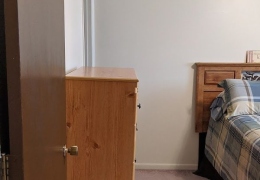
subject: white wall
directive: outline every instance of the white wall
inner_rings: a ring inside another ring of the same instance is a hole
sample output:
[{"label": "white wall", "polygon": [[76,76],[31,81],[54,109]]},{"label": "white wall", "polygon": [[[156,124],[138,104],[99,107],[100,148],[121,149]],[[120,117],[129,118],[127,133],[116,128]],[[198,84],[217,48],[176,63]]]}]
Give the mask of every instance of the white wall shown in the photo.
[{"label": "white wall", "polygon": [[216,1],[200,0],[113,0],[106,1],[102,0],[95,0],[96,56],[96,66],[125,67],[134,67],[140,80],[138,100],[142,105],[142,109],[138,111],[138,119],[137,148],[136,155],[138,168],[168,168],[195,169],[198,157],[198,135],[194,131],[194,89],[194,70],[193,63],[198,62],[245,62],[245,50],[260,49],[260,19],[260,0],[235,0],[231,1],[221,0]]},{"label": "white wall", "polygon": [[65,15],[65,61],[66,71],[67,73],[76,68],[83,66],[84,49],[83,44],[84,37],[83,34],[83,1],[81,0],[66,0],[64,1]]}]

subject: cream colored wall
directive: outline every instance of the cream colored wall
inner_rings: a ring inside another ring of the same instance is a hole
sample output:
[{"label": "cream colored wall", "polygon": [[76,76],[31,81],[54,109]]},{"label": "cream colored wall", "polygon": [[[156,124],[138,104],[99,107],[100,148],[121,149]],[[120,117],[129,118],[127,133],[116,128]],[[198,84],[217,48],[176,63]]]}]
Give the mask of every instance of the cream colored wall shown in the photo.
[{"label": "cream colored wall", "polygon": [[83,66],[84,58],[84,48],[83,44],[84,40],[83,23],[83,1],[81,0],[77,0],[69,1],[71,0],[66,0],[64,1],[65,25],[65,59],[66,73],[70,72],[70,71],[79,67]]},{"label": "cream colored wall", "polygon": [[96,66],[131,67],[135,68],[140,81],[139,86],[139,101],[142,105],[142,109],[138,111],[138,126],[136,155],[137,159],[137,168],[172,169],[195,169],[198,157],[198,134],[194,133],[194,74],[193,63],[198,62],[245,62],[245,51],[253,49],[260,49],[260,19],[260,0],[240,0],[232,1],[220,0],[216,1],[200,0],[113,0],[106,1],[101,0],[95,0],[95,10]]}]

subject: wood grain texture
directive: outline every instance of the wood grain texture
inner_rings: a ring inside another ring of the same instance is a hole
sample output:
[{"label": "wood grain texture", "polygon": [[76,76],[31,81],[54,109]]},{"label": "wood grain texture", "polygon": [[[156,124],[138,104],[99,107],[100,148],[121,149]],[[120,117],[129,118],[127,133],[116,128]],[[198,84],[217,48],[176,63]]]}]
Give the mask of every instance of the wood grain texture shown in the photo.
[{"label": "wood grain texture", "polygon": [[235,78],[235,74],[234,71],[205,71],[205,84],[209,84],[207,85],[213,84],[215,85],[219,83],[221,80],[229,78],[231,79]]},{"label": "wood grain texture", "polygon": [[137,87],[137,79],[135,79],[136,82],[119,82],[117,78],[113,81],[92,80],[92,78],[83,80],[73,79],[67,78],[66,83],[67,131],[67,142],[68,146],[77,145],[79,146],[79,154],[77,158],[67,156],[67,180],[74,180],[129,180],[133,180],[134,162],[135,134],[136,102],[136,97],[135,88]]},{"label": "wood grain texture", "polygon": [[196,104],[195,127],[195,131],[201,133],[207,131],[209,118],[210,117],[209,108],[210,105],[214,99],[223,89],[216,86],[222,80],[230,78],[240,79],[242,71],[260,71],[260,64],[254,63],[196,63]]}]

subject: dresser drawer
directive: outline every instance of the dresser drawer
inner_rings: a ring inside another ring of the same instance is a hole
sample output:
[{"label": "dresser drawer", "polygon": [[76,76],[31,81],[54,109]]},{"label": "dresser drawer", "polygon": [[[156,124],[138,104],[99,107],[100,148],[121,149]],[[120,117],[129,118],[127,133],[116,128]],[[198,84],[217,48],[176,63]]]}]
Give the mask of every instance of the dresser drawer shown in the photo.
[{"label": "dresser drawer", "polygon": [[206,70],[205,73],[205,81],[204,79],[205,85],[209,84],[207,85],[213,84],[217,84],[221,81],[225,79],[234,79],[235,77],[235,71],[218,71]]}]

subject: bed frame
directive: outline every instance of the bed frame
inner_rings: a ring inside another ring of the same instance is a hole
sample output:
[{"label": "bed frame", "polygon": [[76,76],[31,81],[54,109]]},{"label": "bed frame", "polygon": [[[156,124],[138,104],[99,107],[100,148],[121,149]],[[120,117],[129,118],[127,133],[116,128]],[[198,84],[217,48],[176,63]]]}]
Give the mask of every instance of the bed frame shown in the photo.
[{"label": "bed frame", "polygon": [[251,80],[255,78],[254,73],[260,72],[260,63],[196,63],[196,106],[195,127],[195,131],[199,133],[203,133],[207,131],[210,113],[209,109],[210,105],[214,99],[223,89],[216,86],[221,81],[225,79],[238,79],[242,78]]}]

